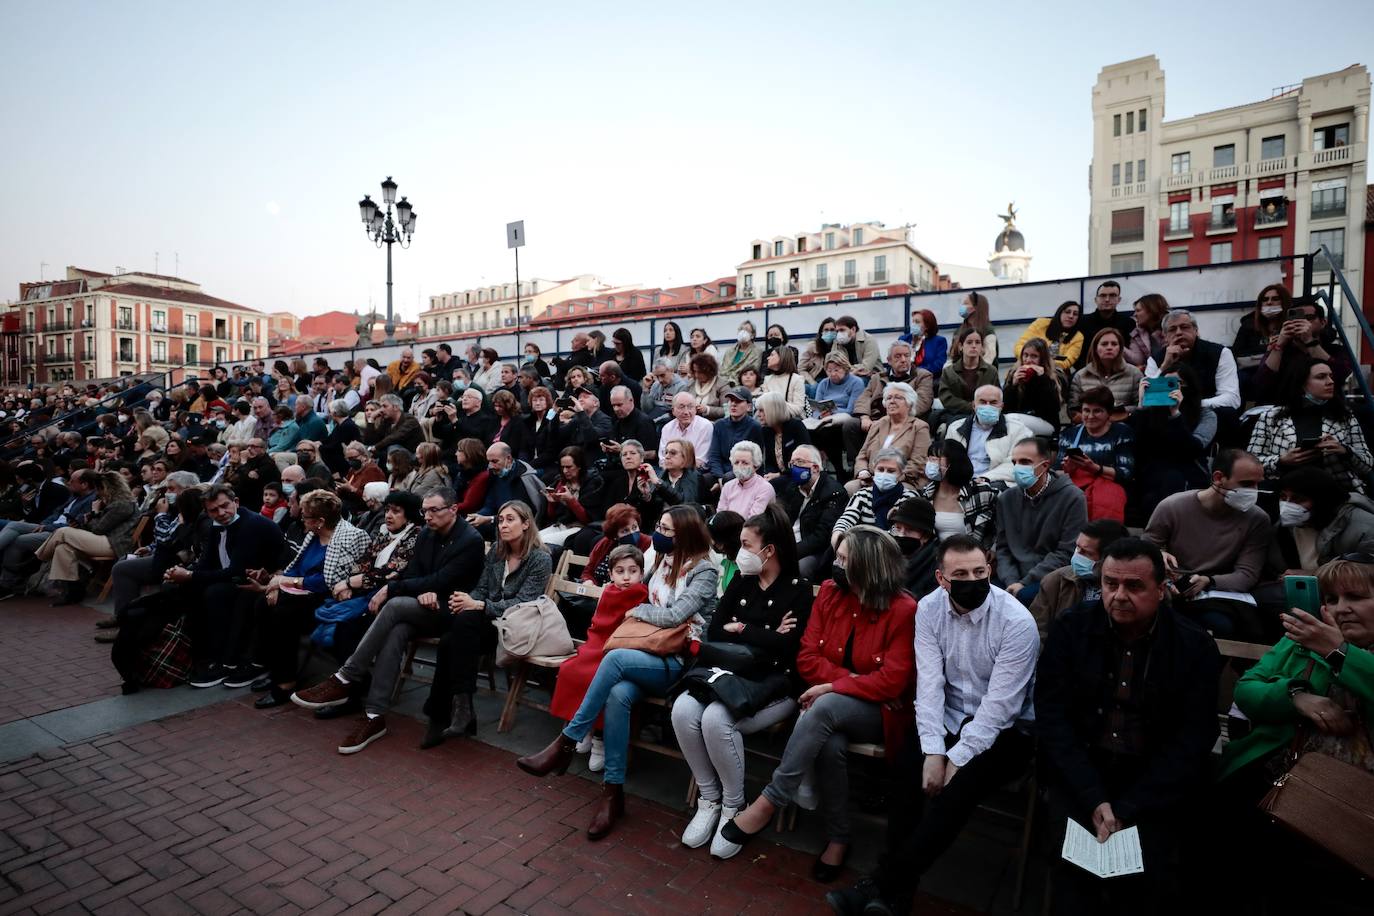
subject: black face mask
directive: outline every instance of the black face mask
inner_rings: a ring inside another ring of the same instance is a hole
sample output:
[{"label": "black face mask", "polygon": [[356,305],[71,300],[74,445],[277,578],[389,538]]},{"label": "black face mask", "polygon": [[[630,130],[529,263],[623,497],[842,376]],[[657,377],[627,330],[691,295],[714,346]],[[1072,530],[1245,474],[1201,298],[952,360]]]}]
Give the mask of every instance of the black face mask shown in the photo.
[{"label": "black face mask", "polygon": [[892,535],[904,556],[909,557],[923,546],[922,542],[919,538],[908,535]]},{"label": "black face mask", "polygon": [[766,341],[769,347],[776,348],[783,346],[783,342],[781,338],[777,337],[768,337]]},{"label": "black face mask", "polygon": [[364,462],[360,459],[354,458],[346,460],[348,465],[352,470],[358,470],[362,468]]},{"label": "black face mask", "polygon": [[961,608],[968,611],[976,609],[986,601],[990,593],[991,583],[989,578],[968,580],[951,580],[949,592],[952,600]]},{"label": "black face mask", "polygon": [[835,583],[837,587],[844,591],[849,591],[849,582],[847,576],[847,570],[845,566],[836,563],[832,565],[832,579]]}]

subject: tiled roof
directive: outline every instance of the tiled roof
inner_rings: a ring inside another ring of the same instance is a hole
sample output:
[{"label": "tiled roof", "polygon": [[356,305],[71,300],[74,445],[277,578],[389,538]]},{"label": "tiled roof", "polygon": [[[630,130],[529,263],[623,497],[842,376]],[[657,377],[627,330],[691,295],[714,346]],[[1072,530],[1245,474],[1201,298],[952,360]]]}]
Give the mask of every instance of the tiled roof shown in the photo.
[{"label": "tiled roof", "polygon": [[230,309],[261,314],[258,310],[202,293],[136,283],[124,283],[114,282],[100,288],[99,293],[183,303],[222,309]]}]

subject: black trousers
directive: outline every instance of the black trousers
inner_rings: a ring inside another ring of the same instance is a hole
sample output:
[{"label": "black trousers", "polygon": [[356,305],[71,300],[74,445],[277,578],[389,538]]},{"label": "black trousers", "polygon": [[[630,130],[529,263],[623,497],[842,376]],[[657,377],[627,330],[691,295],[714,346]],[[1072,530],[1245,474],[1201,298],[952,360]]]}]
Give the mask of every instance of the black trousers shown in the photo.
[{"label": "black trousers", "polygon": [[[886,851],[874,876],[884,899],[892,905],[895,912],[908,912],[922,876],[955,840],[978,805],[988,796],[1027,771],[1032,756],[1033,738],[1012,728],[1002,732],[990,748],[975,757],[932,799],[921,791],[921,778],[925,759],[915,738],[908,744],[894,779],[893,808],[889,815]],[[953,746],[955,739],[951,736],[946,739],[947,746]]]},{"label": "black trousers", "polygon": [[260,598],[256,608],[257,626],[256,659],[268,668],[274,684],[281,685],[295,682],[299,668],[298,651],[301,636],[313,630],[316,624],[314,612],[326,600],[324,595],[298,595],[280,594],[276,605],[269,605],[265,598]]},{"label": "black trousers", "polygon": [[191,633],[193,658],[197,664],[213,664],[236,665],[245,660],[251,629],[253,605],[259,595],[239,589],[230,582],[212,584],[201,589],[186,589],[187,603],[185,608]]},{"label": "black trousers", "polygon": [[462,612],[453,616],[448,631],[440,637],[434,679],[423,710],[432,721],[446,722],[451,718],[453,696],[460,693],[475,693],[479,664],[483,655],[494,650],[497,643],[497,632],[491,620],[483,610]]},{"label": "black trousers", "polygon": [[111,647],[111,661],[126,684],[136,684],[138,675],[139,660],[143,648],[156,639],[166,625],[182,615],[189,603],[188,589],[170,588],[137,599],[127,606],[120,617],[121,626]]}]

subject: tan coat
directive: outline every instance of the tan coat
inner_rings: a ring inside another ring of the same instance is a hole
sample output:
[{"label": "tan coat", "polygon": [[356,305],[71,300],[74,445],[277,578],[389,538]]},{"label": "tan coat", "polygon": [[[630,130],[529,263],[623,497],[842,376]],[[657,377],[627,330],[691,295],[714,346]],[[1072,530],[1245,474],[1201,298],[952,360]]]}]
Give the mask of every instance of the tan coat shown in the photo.
[{"label": "tan coat", "polygon": [[[914,487],[925,483],[924,466],[931,442],[929,424],[912,416],[894,431],[890,417],[884,417],[872,425],[856,458],[854,467],[856,475],[861,470],[871,470],[877,455],[884,447],[895,448],[905,456],[906,462],[903,480]],[[894,435],[890,446],[883,445],[889,433]]]},{"label": "tan coat", "polygon": [[1042,578],[1039,591],[1029,608],[1036,622],[1040,635],[1042,650],[1048,637],[1048,631],[1054,620],[1082,601],[1083,587],[1070,566],[1064,566],[1050,572]]}]

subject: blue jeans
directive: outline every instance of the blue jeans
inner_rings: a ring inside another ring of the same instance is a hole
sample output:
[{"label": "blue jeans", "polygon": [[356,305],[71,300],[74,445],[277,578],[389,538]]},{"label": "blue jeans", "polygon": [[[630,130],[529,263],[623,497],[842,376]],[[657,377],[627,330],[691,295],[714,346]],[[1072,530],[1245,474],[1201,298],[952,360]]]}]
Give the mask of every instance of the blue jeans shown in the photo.
[{"label": "blue jeans", "polygon": [[577,712],[562,733],[572,741],[581,741],[591,732],[598,717],[604,712],[603,738],[605,749],[604,783],[624,784],[633,705],[644,695],[664,696],[683,671],[683,663],[676,657],[662,657],[636,649],[613,649],[604,656]]}]

